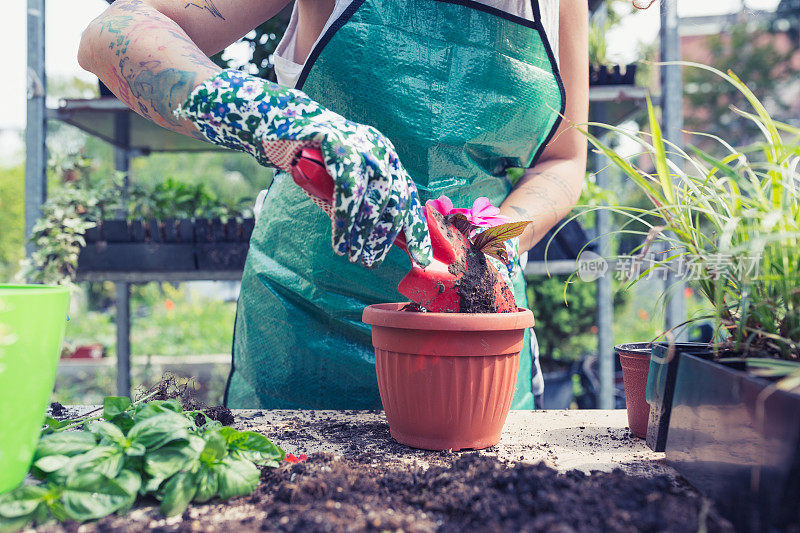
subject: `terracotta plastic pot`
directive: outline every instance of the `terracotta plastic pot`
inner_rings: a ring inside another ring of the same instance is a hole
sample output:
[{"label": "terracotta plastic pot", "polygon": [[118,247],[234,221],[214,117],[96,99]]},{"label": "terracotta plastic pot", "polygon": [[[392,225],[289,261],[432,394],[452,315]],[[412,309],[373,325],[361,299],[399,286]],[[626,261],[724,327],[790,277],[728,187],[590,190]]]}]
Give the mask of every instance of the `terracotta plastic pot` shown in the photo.
[{"label": "terracotta plastic pot", "polygon": [[633,434],[640,438],[646,438],[650,406],[646,401],[645,394],[650,363],[652,345],[648,343],[630,343],[615,346],[615,351],[619,356],[622,369],[629,428]]},{"label": "terracotta plastic pot", "polygon": [[534,325],[533,313],[525,308],[513,313],[482,314],[424,313],[401,311],[404,303],[388,303],[368,306],[363,313],[363,321],[372,326],[372,341],[375,349],[377,377],[381,399],[393,438],[412,447],[435,450],[481,449],[497,444],[509,410],[516,384],[519,362],[525,329]]}]

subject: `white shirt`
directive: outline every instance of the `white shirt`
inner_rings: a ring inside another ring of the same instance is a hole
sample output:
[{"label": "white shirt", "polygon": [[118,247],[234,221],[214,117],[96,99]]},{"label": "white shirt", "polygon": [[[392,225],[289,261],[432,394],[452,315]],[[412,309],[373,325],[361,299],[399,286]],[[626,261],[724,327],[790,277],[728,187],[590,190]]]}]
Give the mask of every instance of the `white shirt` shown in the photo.
[{"label": "white shirt", "polygon": [[[288,87],[295,87],[304,65],[294,62],[294,55],[296,43],[298,12],[296,3],[291,18],[283,37],[277,47],[273,58],[278,84]],[[556,59],[558,58],[558,7],[559,0],[539,0],[539,7],[542,20],[542,24]],[[501,10],[527,20],[533,20],[533,11],[530,0],[475,0],[478,2]],[[320,35],[314,45],[316,45],[332,23],[340,16],[353,0],[336,0],[334,8]]]}]

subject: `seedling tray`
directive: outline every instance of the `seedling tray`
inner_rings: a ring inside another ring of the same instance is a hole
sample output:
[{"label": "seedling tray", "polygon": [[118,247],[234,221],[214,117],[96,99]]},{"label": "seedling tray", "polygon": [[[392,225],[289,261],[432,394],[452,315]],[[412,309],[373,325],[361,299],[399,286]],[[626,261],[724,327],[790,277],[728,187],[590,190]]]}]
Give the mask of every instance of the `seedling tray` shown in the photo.
[{"label": "seedling tray", "polygon": [[86,245],[81,251],[78,262],[78,273],[135,271],[140,272],[166,272],[208,270],[242,270],[244,265],[254,224],[254,219],[235,220],[207,219],[165,219],[161,220],[105,220],[85,233]]}]

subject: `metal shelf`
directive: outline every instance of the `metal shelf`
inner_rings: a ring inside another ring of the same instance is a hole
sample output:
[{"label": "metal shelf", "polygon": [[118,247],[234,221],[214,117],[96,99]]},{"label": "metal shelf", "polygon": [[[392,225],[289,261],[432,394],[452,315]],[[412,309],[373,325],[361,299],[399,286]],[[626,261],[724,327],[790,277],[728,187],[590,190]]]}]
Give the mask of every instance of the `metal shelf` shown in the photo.
[{"label": "metal shelf", "polygon": [[[170,131],[138,115],[115,97],[104,97],[93,99],[64,99],[59,102],[59,108],[47,108],[47,118],[69,124],[114,146],[131,151],[133,155],[143,155],[156,152],[182,152],[225,151],[223,148]],[[620,121],[639,109],[639,104],[644,101],[647,92],[644,88],[631,85],[608,85],[590,87],[590,103],[606,105],[612,121],[618,117]],[[120,135],[120,127],[126,130],[127,135]]]},{"label": "metal shelf", "polygon": [[228,271],[194,270],[192,271],[154,272],[130,271],[94,271],[77,274],[76,281],[83,282],[96,282],[109,281],[117,283],[175,282],[196,281],[240,281],[243,273],[239,271]]},{"label": "metal shelf", "polygon": [[[71,99],[61,100],[58,108],[47,108],[47,118],[64,122],[105,141],[116,147],[132,151],[136,155],[146,155],[152,152],[186,152],[221,151],[225,149],[209,143],[188,137],[163,128],[131,111],[128,107],[115,97],[105,97],[94,99]],[[127,135],[120,135],[119,126],[126,129]]]}]

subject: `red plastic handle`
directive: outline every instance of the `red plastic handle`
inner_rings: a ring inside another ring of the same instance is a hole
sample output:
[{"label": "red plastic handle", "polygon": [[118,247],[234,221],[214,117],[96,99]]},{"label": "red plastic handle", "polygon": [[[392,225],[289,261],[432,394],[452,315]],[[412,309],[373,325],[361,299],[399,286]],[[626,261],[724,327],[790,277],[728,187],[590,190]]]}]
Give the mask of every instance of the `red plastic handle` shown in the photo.
[{"label": "red plastic handle", "polygon": [[[328,203],[332,203],[333,197],[334,182],[326,169],[321,151],[316,148],[306,148],[301,150],[300,155],[291,167],[291,174],[294,181],[309,194]],[[400,232],[394,242],[400,248],[407,251],[405,236]]]}]

